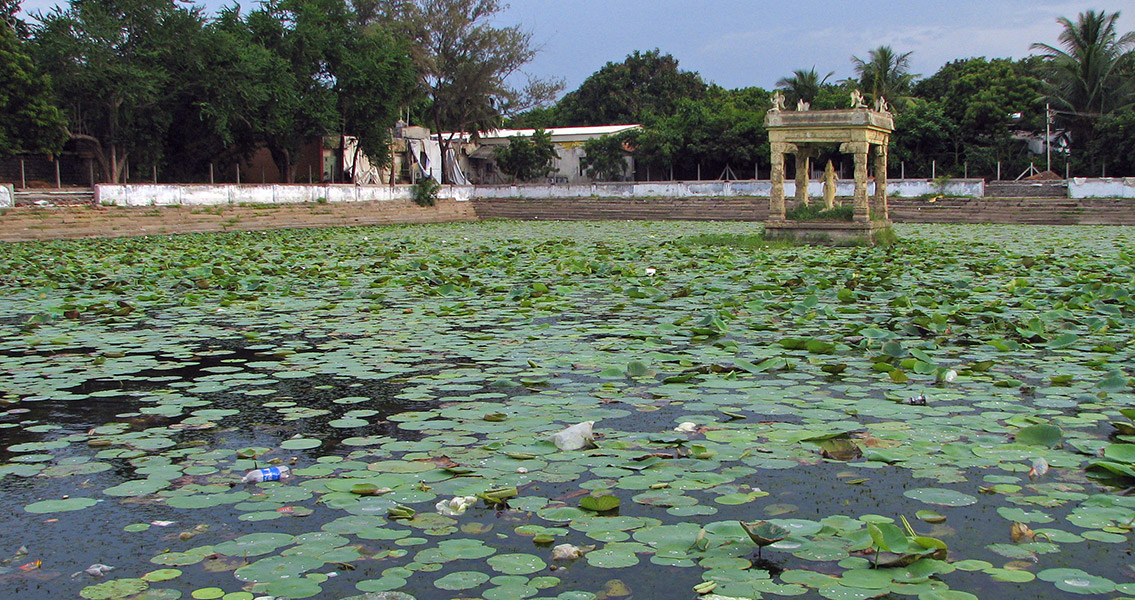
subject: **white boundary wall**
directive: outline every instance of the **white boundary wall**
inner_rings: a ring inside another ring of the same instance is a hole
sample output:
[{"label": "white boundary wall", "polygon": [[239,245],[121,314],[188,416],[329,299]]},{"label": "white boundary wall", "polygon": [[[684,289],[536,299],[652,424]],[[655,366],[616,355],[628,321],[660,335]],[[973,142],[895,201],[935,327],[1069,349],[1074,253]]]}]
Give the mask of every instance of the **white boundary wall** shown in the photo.
[{"label": "white boundary wall", "polygon": [[1135,198],[1135,178],[1129,177],[1121,178],[1073,178],[1068,180],[1069,197],[1074,199],[1085,198]]},{"label": "white boundary wall", "polygon": [[393,189],[388,186],[325,185],[207,185],[141,184],[118,185],[98,184],[95,191],[95,200],[98,204],[120,206],[203,206],[253,204],[284,204],[330,202],[362,202],[404,200],[413,198],[410,186],[397,186]]},{"label": "white boundary wall", "polygon": [[6,208],[14,206],[14,186],[10,184],[6,184],[0,183],[0,208]]},{"label": "white boundary wall", "polygon": [[[116,206],[204,206],[254,204],[284,204],[330,202],[408,201],[413,199],[412,185],[359,186],[350,184],[288,185],[225,184],[221,185],[131,184],[127,185],[98,184],[95,191],[95,203]],[[772,184],[766,180],[740,181],[614,182],[583,184],[529,184],[482,186],[441,186],[439,197],[461,201],[477,199],[521,198],[527,199],[606,197],[631,198],[711,197],[747,197],[768,198]],[[938,190],[931,180],[907,179],[888,181],[888,195],[892,197],[915,197],[937,194]],[[986,190],[982,179],[953,179],[945,185],[945,195],[983,197]],[[850,197],[854,192],[854,182],[842,179],[837,184],[837,196]],[[809,182],[809,196],[822,199],[822,182]],[[795,195],[795,183],[787,180],[784,186],[787,199]],[[873,193],[875,184],[869,183],[868,192]],[[0,194],[0,207],[4,205]]]}]

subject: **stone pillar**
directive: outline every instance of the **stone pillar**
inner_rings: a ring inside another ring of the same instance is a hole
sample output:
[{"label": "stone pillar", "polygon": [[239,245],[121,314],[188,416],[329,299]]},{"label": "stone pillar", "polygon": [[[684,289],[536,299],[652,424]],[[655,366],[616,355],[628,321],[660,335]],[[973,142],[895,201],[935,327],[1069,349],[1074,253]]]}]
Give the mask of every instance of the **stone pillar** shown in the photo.
[{"label": "stone pillar", "polygon": [[807,147],[802,144],[798,144],[798,149],[795,155],[796,183],[795,198],[798,206],[805,206],[809,205],[808,187],[810,172],[810,156],[811,148]]},{"label": "stone pillar", "polygon": [[853,220],[857,222],[870,222],[870,216],[867,190],[868,178],[868,156],[869,144],[865,142],[848,142],[841,145],[841,152],[854,154],[854,179]]},{"label": "stone pillar", "polygon": [[771,167],[770,178],[771,186],[769,211],[768,220],[785,220],[784,177],[784,156],[787,144],[780,142],[772,142],[770,146],[771,150]]},{"label": "stone pillar", "polygon": [[887,197],[887,181],[888,149],[886,144],[875,146],[875,188],[874,203],[877,216],[884,221],[889,220],[889,213]]}]

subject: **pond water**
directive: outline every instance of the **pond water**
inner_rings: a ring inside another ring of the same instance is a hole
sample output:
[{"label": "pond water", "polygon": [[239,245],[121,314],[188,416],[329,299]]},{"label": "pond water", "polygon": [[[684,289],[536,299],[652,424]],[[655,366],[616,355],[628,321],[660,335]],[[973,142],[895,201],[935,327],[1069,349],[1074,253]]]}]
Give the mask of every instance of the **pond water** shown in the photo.
[{"label": "pond water", "polygon": [[[901,243],[889,248],[766,247],[753,243],[754,225],[735,223],[485,223],[11,244],[0,261],[0,597],[28,599],[326,598],[449,599],[746,598],[1135,598],[1135,568],[1130,557],[1135,498],[1124,495],[1135,482],[1135,360],[1135,258],[1130,227],[898,226]],[[548,436],[585,420],[594,422],[595,448],[560,451]],[[240,483],[246,471],[287,465],[294,476],[279,482]],[[448,515],[439,502],[481,494],[464,512]],[[783,538],[759,550],[741,521],[760,531]],[[577,545],[582,557],[555,561],[552,547]]]}]

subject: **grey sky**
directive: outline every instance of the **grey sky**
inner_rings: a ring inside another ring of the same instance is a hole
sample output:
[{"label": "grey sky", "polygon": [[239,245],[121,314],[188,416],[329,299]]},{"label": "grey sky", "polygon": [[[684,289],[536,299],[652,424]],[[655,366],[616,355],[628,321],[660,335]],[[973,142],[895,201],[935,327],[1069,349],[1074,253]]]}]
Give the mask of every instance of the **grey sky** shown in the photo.
[{"label": "grey sky", "polygon": [[[928,77],[950,60],[977,56],[1018,58],[1028,55],[1031,42],[1057,44],[1058,16],[1074,19],[1083,10],[1121,11],[1120,32],[1135,30],[1135,0],[1114,0],[1107,6],[1076,0],[919,0],[897,1],[869,0],[797,0],[793,2],[726,0],[513,0],[509,9],[498,17],[498,24],[520,24],[543,50],[526,70],[533,75],[564,78],[569,92],[607,62],[621,62],[630,52],[657,48],[676,57],[683,69],[699,72],[707,80],[728,88],[758,86],[771,89],[777,80],[796,70],[814,67],[822,74],[835,70],[835,80],[852,76],[851,55],[866,58],[868,50],[886,44],[901,52],[912,51],[912,71]],[[52,0],[24,0],[24,11],[43,10],[58,3]],[[213,9],[232,2],[208,0],[203,4]]]}]

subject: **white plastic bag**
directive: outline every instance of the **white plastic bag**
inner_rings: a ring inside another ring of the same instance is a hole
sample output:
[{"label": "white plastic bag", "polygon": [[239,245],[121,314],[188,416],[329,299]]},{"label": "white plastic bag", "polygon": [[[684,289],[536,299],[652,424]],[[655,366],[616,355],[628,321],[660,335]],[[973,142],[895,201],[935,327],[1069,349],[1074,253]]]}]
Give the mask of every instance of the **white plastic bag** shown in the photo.
[{"label": "white plastic bag", "polygon": [[556,446],[559,450],[566,451],[595,448],[593,428],[594,421],[585,421],[566,428],[552,435],[550,439]]}]

